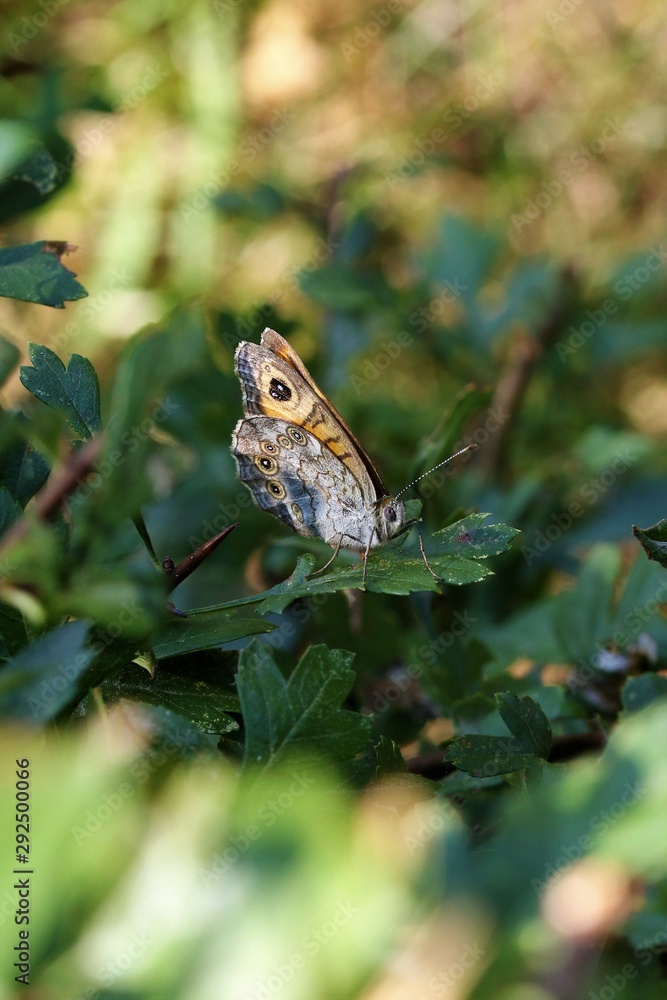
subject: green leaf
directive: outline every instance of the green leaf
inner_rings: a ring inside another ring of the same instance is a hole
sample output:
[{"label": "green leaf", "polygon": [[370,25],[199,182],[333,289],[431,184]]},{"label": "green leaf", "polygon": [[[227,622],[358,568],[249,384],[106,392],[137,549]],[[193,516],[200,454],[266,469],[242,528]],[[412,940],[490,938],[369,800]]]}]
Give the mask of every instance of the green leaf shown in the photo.
[{"label": "green leaf", "polygon": [[229,215],[239,215],[264,220],[271,219],[285,211],[287,204],[285,197],[277,188],[267,183],[258,183],[248,190],[244,190],[229,187],[213,198],[212,203],[218,210]]},{"label": "green leaf", "polygon": [[[168,770],[170,765],[196,754],[200,761],[202,752],[212,752],[219,761],[219,751],[215,750],[220,734],[209,734],[178,712],[173,712],[163,706],[143,702],[141,712],[133,713],[131,725],[145,749],[132,766],[132,776],[140,784],[162,769]],[[93,716],[99,704],[89,699],[86,708],[86,716]]]},{"label": "green leaf", "polygon": [[143,331],[129,342],[120,361],[114,382],[108,418],[105,425],[104,444],[99,466],[109,470],[96,494],[93,531],[100,533],[109,522],[116,523],[120,517],[135,517],[143,503],[150,501],[154,486],[147,474],[147,457],[156,447],[154,434],[168,426],[178,415],[187,426],[188,417],[181,397],[174,388],[181,385],[191,385],[197,377],[211,370],[211,359],[207,343],[206,325],[200,308],[192,307],[175,311],[169,318],[165,329]]},{"label": "green leaf", "polygon": [[610,545],[599,545],[593,548],[580,573],[574,588],[561,594],[555,606],[555,627],[559,640],[573,663],[588,658],[597,650],[598,645],[609,639],[613,630],[612,604],[617,580],[620,570],[620,553],[617,547]]},{"label": "green leaf", "polygon": [[[479,560],[505,552],[518,530],[505,525],[482,525],[488,514],[474,514],[426,538],[425,548],[430,565],[445,583],[462,585],[481,581],[493,572]],[[350,589],[361,589],[363,570],[361,564],[334,568],[325,574],[308,578],[315,566],[315,557],[309,554],[299,558],[294,571],[288,579],[262,594],[230,602],[223,607],[230,608],[259,602],[258,614],[280,613],[296,599]],[[366,589],[373,592],[403,595],[421,591],[439,592],[440,586],[425,566],[418,544],[400,547],[391,542],[370,552],[367,566]]]},{"label": "green leaf", "polygon": [[548,719],[540,706],[529,696],[518,697],[513,693],[504,692],[496,694],[496,699],[502,719],[523,750],[530,753],[546,759],[550,751],[552,739],[552,732]]},{"label": "green leaf", "polygon": [[633,525],[632,530],[635,537],[639,540],[649,559],[655,560],[661,564],[664,568],[667,568],[667,519],[662,519],[654,525],[646,529],[641,529]]},{"label": "green leaf", "polygon": [[466,218],[455,215],[446,215],[442,221],[435,246],[424,256],[424,263],[429,277],[454,295],[458,295],[472,315],[476,314],[475,308],[477,295],[492,263],[498,254],[500,243],[498,238],[471,224]]},{"label": "green leaf", "polygon": [[520,656],[539,662],[558,662],[567,657],[555,632],[554,618],[557,598],[549,597],[542,600],[535,601],[502,622],[496,623],[480,623],[477,633],[478,637],[492,651],[497,670],[504,669]]},{"label": "green leaf", "polygon": [[475,851],[468,866],[450,865],[449,892],[479,893],[493,899],[497,914],[515,913],[522,925],[538,911],[540,894],[581,858],[592,856],[624,867],[627,876],[646,877],[653,882],[664,879],[667,869],[667,855],[664,848],[665,789],[667,785],[667,756],[658,749],[664,745],[665,703],[655,703],[640,712],[626,715],[612,733],[602,755],[574,761],[566,768],[548,767],[544,781],[535,784],[529,795],[514,796],[505,805],[502,816],[486,844],[487,852]]},{"label": "green leaf", "polygon": [[52,350],[47,347],[29,344],[29,357],[34,367],[22,366],[20,370],[21,381],[26,388],[47,405],[63,414],[74,431],[83,439],[88,439],[101,429],[99,382],[95,370],[90,361],[76,353],[72,355],[67,368]]},{"label": "green leaf", "polygon": [[45,195],[54,190],[58,183],[58,165],[49,151],[42,143],[33,144],[32,152],[29,157],[18,166],[12,175],[14,179],[25,181],[33,185],[41,195]]},{"label": "green leaf", "polygon": [[81,694],[79,682],[95,655],[95,651],[84,646],[90,625],[83,621],[73,621],[47,633],[30,646],[26,648],[0,669],[0,716],[41,723],[50,720],[69,704],[75,701]]},{"label": "green leaf", "polygon": [[[167,395],[171,386],[206,370],[211,363],[206,341],[207,331],[201,309],[193,307],[177,310],[169,317],[164,329],[150,328],[142,332],[130,341],[121,358],[114,382],[109,419],[109,448],[123,447],[123,437],[136,432],[147,415],[156,426],[163,424],[178,404]],[[133,441],[135,452],[140,450]],[[145,440],[145,433],[138,441]]]},{"label": "green leaf", "polygon": [[23,515],[23,511],[20,505],[11,494],[6,487],[0,487],[0,537]]},{"label": "green leaf", "polygon": [[304,294],[325,308],[349,312],[353,312],[368,308],[378,309],[378,305],[388,305],[391,300],[391,294],[386,284],[379,274],[362,272],[357,264],[336,262],[314,271],[302,271],[298,277],[300,287]]},{"label": "green leaf", "polygon": [[354,683],[355,674],[350,665],[354,655],[342,650],[330,650],[324,646],[313,646],[308,649],[287,682],[274,662],[270,648],[255,641],[240,654],[237,684],[246,734],[245,765],[255,764],[265,771],[279,765],[286,757],[323,755],[336,762],[349,760],[366,746],[371,733],[371,719],[340,707]]},{"label": "green leaf", "polygon": [[274,631],[275,626],[256,618],[233,616],[221,609],[207,609],[205,610],[188,612],[187,617],[175,616],[159,633],[152,643],[152,649],[158,659],[181,655],[197,650],[212,648],[250,636]]},{"label": "green leaf", "polygon": [[19,246],[0,248],[0,296],[8,297],[58,308],[64,308],[65,301],[73,301],[87,296],[87,292],[75,279],[75,275],[61,263],[60,257],[74,248],[65,243],[40,241],[35,243]]},{"label": "green leaf", "polygon": [[492,515],[486,513],[474,513],[434,533],[429,539],[428,557],[446,555],[467,561],[483,559],[501,554],[507,550],[512,540],[519,534],[519,530],[504,524],[484,524],[485,520]]},{"label": "green leaf", "polygon": [[158,670],[153,680],[147,670],[133,663],[105,680],[102,686],[103,695],[111,700],[126,698],[160,706],[184,717],[204,731],[211,733],[224,733],[238,729],[238,723],[226,713],[240,711],[239,699],[235,694],[223,691],[211,684],[190,678],[164,673]]},{"label": "green leaf", "polygon": [[627,575],[620,598],[614,612],[613,632],[612,637],[616,645],[623,647],[634,641],[641,631],[649,631],[661,620],[660,607],[667,595],[667,579],[662,568],[658,563],[644,558],[638,554]]},{"label": "green leaf", "polygon": [[11,605],[0,602],[0,635],[6,651],[10,656],[14,656],[31,641],[31,637],[24,618],[20,611]]},{"label": "green leaf", "polygon": [[23,124],[8,120],[1,120],[0,125],[0,181],[9,177],[15,169],[25,158],[29,154],[31,145],[34,141],[32,132]]},{"label": "green leaf", "polygon": [[18,362],[20,355],[20,351],[12,341],[3,336],[0,336],[0,387],[5,382]]},{"label": "green leaf", "polygon": [[53,607],[66,614],[89,618],[106,631],[107,639],[116,637],[130,640],[142,644],[167,617],[165,605],[165,577],[155,572],[136,574],[127,574],[120,565],[95,565],[90,562],[77,562],[70,572],[67,588],[58,587],[52,598]]},{"label": "green leaf", "polygon": [[15,445],[7,449],[2,456],[2,463],[0,467],[0,487],[6,488],[21,507],[25,507],[29,500],[37,493],[48,477],[50,470],[50,466],[40,453],[33,450],[27,442],[19,442]]},{"label": "green leaf", "polygon": [[536,755],[526,751],[518,742],[507,737],[470,734],[454,738],[449,745],[444,760],[454,764],[459,769],[477,777],[488,777],[508,773],[538,764],[540,760]]},{"label": "green leaf", "polygon": [[621,696],[623,708],[628,712],[635,712],[644,708],[652,702],[658,699],[667,697],[667,677],[652,673],[646,673],[639,676],[629,678],[622,689]]},{"label": "green leaf", "polygon": [[[513,736],[470,734],[454,738],[449,745],[445,760],[455,764],[459,769],[476,776],[487,777],[508,773],[524,768],[532,768],[548,756],[552,738],[551,727],[542,709],[532,698],[525,696],[520,698],[508,691],[496,694],[496,702],[502,719]],[[477,700],[482,708],[488,700],[477,696]],[[493,717],[485,721],[485,726],[493,725]]]}]

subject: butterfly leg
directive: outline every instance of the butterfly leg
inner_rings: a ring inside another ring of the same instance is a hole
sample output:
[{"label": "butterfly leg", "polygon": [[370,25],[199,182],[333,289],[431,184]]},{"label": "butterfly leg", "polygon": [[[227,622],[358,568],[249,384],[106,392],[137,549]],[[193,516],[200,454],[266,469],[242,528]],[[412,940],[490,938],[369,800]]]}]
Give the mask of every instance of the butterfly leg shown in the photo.
[{"label": "butterfly leg", "polygon": [[319,569],[309,574],[309,579],[322,573],[332,564],[338,555],[341,547],[342,546],[343,536],[341,535],[338,540],[333,554],[327,562]]},{"label": "butterfly leg", "polygon": [[434,579],[439,583],[444,583],[443,579],[436,574],[430,565],[427,558],[424,547],[422,533],[418,528],[419,545],[423,560],[426,567],[429,572]]},{"label": "butterfly leg", "polygon": [[362,585],[361,589],[365,591],[366,587],[367,560],[375,534],[375,529],[372,530],[366,549],[362,553],[362,562],[363,566],[362,577]]}]

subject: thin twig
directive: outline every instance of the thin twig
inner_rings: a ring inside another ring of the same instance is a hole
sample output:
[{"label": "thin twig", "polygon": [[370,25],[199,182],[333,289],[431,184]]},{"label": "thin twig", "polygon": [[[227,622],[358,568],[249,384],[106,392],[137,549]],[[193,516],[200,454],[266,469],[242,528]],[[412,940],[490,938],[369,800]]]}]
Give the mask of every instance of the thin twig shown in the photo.
[{"label": "thin twig", "polygon": [[58,475],[51,477],[34,499],[28,516],[24,516],[7,531],[0,542],[0,549],[7,549],[24,537],[28,530],[32,514],[36,514],[39,520],[46,521],[62,506],[68,497],[80,484],[82,479],[91,471],[101,452],[103,443],[102,435],[89,440],[79,449],[70,453],[66,465]]},{"label": "thin twig", "polygon": [[162,568],[169,581],[169,593],[173,590],[191,574],[218,546],[238,525],[238,522],[229,526],[209,540],[204,543],[176,566],[170,556],[162,561]]},{"label": "thin twig", "polygon": [[500,375],[490,407],[492,411],[503,414],[504,418],[499,428],[480,451],[476,465],[489,479],[499,480],[507,468],[506,455],[507,447],[526,392],[540,360],[554,343],[567,317],[576,285],[576,275],[572,266],[566,266],[561,272],[559,289],[553,307],[536,333],[523,332],[517,339],[504,371]]}]

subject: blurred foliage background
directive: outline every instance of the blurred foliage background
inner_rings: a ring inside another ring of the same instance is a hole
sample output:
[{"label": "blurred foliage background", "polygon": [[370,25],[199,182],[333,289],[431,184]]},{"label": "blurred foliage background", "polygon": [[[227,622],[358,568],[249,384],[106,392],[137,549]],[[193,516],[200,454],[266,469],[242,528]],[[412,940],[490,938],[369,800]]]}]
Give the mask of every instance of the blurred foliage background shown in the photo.
[{"label": "blurred foliage background", "polygon": [[[662,89],[667,20],[659,0],[324,2],[6,0],[0,37],[0,213],[4,246],[59,239],[76,247],[65,259],[89,295],[61,310],[0,297],[0,326],[27,362],[27,341],[91,358],[100,376],[103,418],[118,413],[120,371],[130,371],[150,413],[168,401],[145,435],[146,451],[101,495],[75,550],[80,575],[43,569],[54,553],[38,536],[24,580],[33,632],[85,614],[94,589],[96,621],[116,623],[127,598],[138,598],[142,614],[125,631],[123,670],[161,617],[162,588],[145,582],[148,562],[126,514],[141,504],[157,555],[178,560],[233,521],[241,524],[173,596],[184,611],[242,598],[284,580],[303,550],[316,551],[246,504],[229,451],[230,434],[242,411],[233,348],[270,325],[286,336],[367,448],[393,492],[471,439],[481,446],[453,475],[434,474],[421,488],[426,524],[434,530],[475,509],[522,530],[510,553],[493,560],[494,578],[441,595],[335,594],[266,617],[276,628],[266,640],[286,677],[310,642],[352,650],[357,680],[345,705],[374,715],[376,747],[377,770],[393,776],[388,787],[355,795],[363,776],[325,772],[302,801],[289,770],[271,788],[238,779],[215,748],[218,735],[164,695],[142,716],[131,701],[107,714],[103,684],[40,737],[9,731],[2,746],[11,800],[14,757],[35,756],[35,824],[43,871],[35,885],[35,988],[23,996],[186,997],[481,997],[532,1000],[578,996],[658,996],[667,925],[663,832],[666,631],[663,569],[647,559],[630,531],[665,516],[667,409],[665,242],[667,109]],[[500,778],[441,767],[452,736],[507,734],[493,696],[508,691],[535,699],[555,736],[549,764]],[[23,412],[53,465],[62,460],[62,423],[28,396],[16,373],[3,386],[3,404]],[[164,329],[165,373],[133,336],[149,323]],[[290,807],[254,839],[247,831],[282,791]],[[233,671],[242,636],[196,676]],[[239,854],[211,881],[206,873],[227,848]],[[291,955],[309,956],[304,969],[290,966]],[[233,733],[223,748],[234,761]]]}]

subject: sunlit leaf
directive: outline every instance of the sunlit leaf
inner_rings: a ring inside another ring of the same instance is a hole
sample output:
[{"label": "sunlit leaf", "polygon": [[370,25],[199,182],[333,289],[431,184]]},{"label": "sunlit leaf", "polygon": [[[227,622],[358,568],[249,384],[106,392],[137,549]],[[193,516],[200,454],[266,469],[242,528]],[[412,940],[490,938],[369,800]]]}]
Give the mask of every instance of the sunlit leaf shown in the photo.
[{"label": "sunlit leaf", "polygon": [[80,283],[76,281],[74,273],[63,265],[60,258],[71,249],[66,243],[40,241],[32,244],[0,248],[0,296],[8,297],[58,308],[64,308],[66,301],[73,301],[87,296],[87,292]]}]

